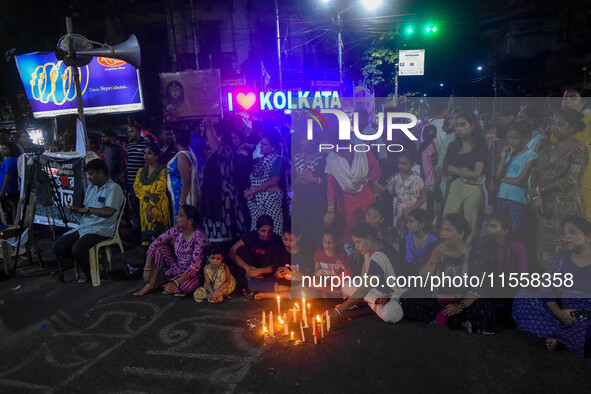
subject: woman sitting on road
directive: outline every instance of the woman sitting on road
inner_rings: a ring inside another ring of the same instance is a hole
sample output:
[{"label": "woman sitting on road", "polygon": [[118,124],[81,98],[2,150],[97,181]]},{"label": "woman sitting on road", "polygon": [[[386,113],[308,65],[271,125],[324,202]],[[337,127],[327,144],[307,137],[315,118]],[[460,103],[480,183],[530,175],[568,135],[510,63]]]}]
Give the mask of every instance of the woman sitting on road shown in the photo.
[{"label": "woman sitting on road", "polygon": [[[493,334],[496,328],[496,316],[492,305],[487,301],[479,298],[480,294],[478,287],[440,287],[429,293],[427,299],[422,289],[414,289],[406,293],[401,300],[405,316],[411,319],[442,325],[446,323],[453,328],[463,327],[469,332],[477,331],[486,334]],[[484,270],[484,258],[479,250],[471,247],[466,241],[470,232],[470,227],[466,219],[461,214],[449,214],[443,218],[440,234],[441,243],[432,243],[431,253],[426,252],[427,260],[420,272],[425,277],[446,276],[452,278],[452,284],[455,277],[481,277]]]},{"label": "woman sitting on road", "polygon": [[399,301],[402,290],[393,285],[396,275],[395,269],[400,269],[401,259],[396,251],[379,239],[376,231],[372,226],[366,223],[361,223],[352,231],[352,239],[356,248],[365,258],[367,269],[367,277],[377,277],[378,281],[372,280],[376,287],[342,288],[343,294],[348,294],[349,298],[329,312],[332,318],[338,318],[349,309],[364,300],[376,314],[384,321],[390,323],[395,323],[401,320],[403,316],[403,311]]},{"label": "woman sitting on road", "polygon": [[[563,285],[558,287],[548,287],[536,294],[526,291],[520,292],[513,305],[513,316],[519,329],[546,338],[546,347],[551,350],[555,350],[561,342],[569,351],[582,357],[590,351],[591,339],[591,224],[583,218],[571,216],[566,218],[563,224],[565,249],[558,252],[550,264],[549,273],[551,278],[560,278]],[[567,279],[572,276],[571,282]]]},{"label": "woman sitting on road", "polygon": [[162,269],[166,269],[164,274],[167,281],[164,286],[163,293],[178,296],[183,296],[193,291],[202,284],[198,274],[202,267],[204,249],[210,244],[207,236],[201,228],[202,218],[196,207],[185,205],[179,208],[176,220],[176,226],[163,233],[152,243],[147,252],[148,257],[145,264],[143,278],[147,284],[139,291],[133,294],[137,296],[142,296],[155,290],[158,274]]}]

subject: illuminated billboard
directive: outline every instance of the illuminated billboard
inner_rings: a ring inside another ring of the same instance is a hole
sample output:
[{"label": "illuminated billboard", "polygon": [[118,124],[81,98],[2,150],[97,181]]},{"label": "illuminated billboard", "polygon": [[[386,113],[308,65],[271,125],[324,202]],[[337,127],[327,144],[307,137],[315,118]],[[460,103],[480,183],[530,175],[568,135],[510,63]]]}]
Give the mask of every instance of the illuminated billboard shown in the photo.
[{"label": "illuminated billboard", "polygon": [[[138,70],[124,61],[103,57],[95,57],[88,65],[79,68],[83,103],[85,114],[115,113],[139,111],[144,109],[142,93]],[[72,69],[62,62],[57,60],[54,53],[32,53],[15,57],[17,66],[30,104],[35,118],[51,117],[77,113],[77,102]]]}]

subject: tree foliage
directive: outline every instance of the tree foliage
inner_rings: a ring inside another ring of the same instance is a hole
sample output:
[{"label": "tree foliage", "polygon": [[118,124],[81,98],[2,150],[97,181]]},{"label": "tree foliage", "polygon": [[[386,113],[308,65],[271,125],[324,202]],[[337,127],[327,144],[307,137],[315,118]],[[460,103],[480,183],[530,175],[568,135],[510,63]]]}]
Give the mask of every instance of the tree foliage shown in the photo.
[{"label": "tree foliage", "polygon": [[383,34],[377,39],[373,41],[371,45],[366,51],[363,58],[364,64],[362,71],[364,84],[370,91],[374,91],[378,85],[386,91],[393,87],[398,56],[397,45],[397,34],[392,32]]}]

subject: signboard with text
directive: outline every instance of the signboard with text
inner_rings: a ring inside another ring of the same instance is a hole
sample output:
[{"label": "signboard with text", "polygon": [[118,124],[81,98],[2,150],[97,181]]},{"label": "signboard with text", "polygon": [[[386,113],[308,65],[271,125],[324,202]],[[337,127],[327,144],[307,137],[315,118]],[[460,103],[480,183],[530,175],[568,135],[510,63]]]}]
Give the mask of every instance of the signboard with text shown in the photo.
[{"label": "signboard with text", "polygon": [[425,49],[417,49],[415,50],[399,50],[399,76],[405,76],[424,75],[425,63]]},{"label": "signboard with text", "polygon": [[[82,97],[85,114],[115,113],[139,111],[144,109],[139,71],[129,64],[121,60],[102,57],[94,57],[88,65],[79,68]],[[77,113],[77,95],[75,89],[72,68],[57,60],[54,53],[32,53],[16,57],[16,62],[34,118],[52,117]]]}]

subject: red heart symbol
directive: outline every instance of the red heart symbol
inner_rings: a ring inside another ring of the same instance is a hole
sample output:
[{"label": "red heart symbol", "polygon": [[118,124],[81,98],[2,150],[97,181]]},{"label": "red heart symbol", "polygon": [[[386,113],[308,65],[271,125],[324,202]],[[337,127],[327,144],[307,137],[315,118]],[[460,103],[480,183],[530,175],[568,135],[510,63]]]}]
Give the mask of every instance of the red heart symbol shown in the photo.
[{"label": "red heart symbol", "polygon": [[238,93],[237,98],[237,102],[246,110],[250,109],[252,107],[256,100],[254,93],[249,93],[246,95],[243,93]]}]

